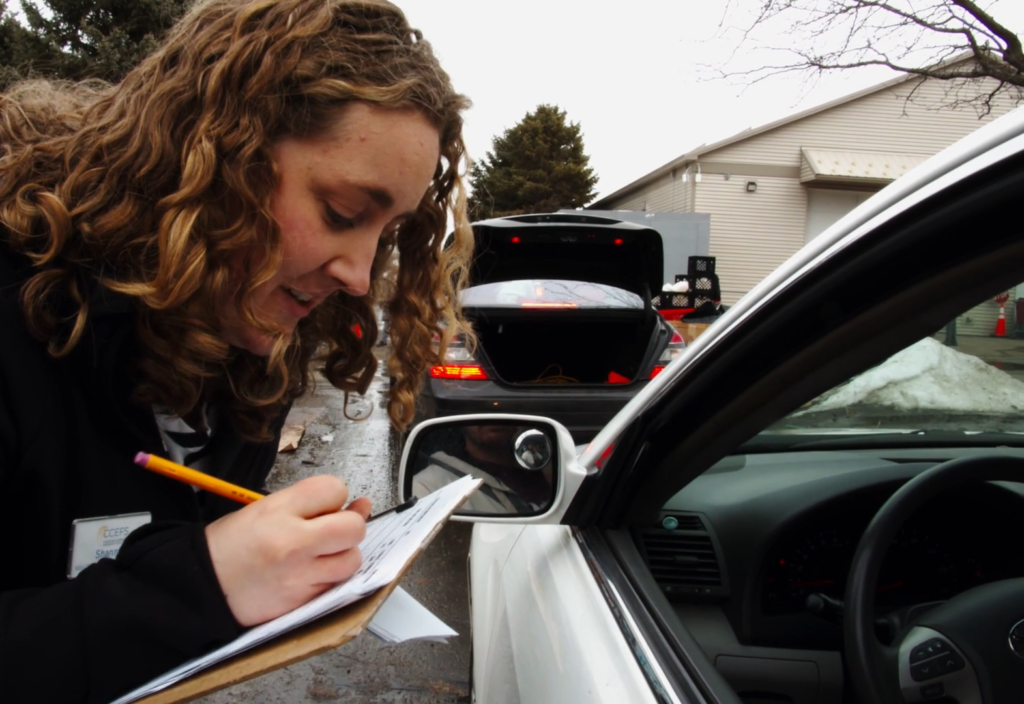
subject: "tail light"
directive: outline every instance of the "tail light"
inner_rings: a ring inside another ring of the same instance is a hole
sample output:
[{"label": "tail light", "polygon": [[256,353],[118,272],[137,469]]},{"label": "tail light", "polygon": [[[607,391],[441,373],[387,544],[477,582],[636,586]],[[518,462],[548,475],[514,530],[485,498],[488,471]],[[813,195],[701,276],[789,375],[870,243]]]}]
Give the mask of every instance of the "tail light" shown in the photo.
[{"label": "tail light", "polygon": [[686,347],[684,338],[680,335],[678,331],[674,331],[671,340],[662,353],[652,371],[649,378],[653,379],[664,370],[665,366],[681,354]]},{"label": "tail light", "polygon": [[431,378],[444,379],[475,380],[487,380],[489,377],[480,365],[476,364],[470,365],[463,364],[461,365],[438,365],[431,368],[430,374]]},{"label": "tail light", "polygon": [[[432,367],[429,372],[431,378],[442,379],[477,380],[485,380],[489,378],[486,372],[466,346],[465,338],[461,333],[454,336],[449,342],[442,364]],[[440,336],[435,333],[432,344],[435,354],[440,348]]]}]

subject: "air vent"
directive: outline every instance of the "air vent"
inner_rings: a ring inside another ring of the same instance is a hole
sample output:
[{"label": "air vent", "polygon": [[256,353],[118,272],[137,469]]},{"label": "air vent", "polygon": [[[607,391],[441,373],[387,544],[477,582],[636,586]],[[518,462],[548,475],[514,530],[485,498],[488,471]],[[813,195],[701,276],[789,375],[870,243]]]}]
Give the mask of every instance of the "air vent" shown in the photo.
[{"label": "air vent", "polygon": [[675,519],[678,524],[676,530],[698,531],[705,532],[705,529],[700,517],[694,514],[665,514],[662,519],[671,518]]},{"label": "air vent", "polygon": [[653,528],[642,531],[639,536],[647,564],[655,580],[669,597],[720,597],[726,595],[713,537],[706,531],[700,518],[692,514],[671,514],[679,524],[673,529]]}]

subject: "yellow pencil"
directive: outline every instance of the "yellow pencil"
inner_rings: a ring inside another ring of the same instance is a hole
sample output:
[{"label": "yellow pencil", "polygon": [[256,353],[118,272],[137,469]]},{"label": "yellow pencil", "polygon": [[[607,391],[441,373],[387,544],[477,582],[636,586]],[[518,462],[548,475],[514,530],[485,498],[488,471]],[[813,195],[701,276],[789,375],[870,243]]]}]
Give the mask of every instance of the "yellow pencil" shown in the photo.
[{"label": "yellow pencil", "polygon": [[135,463],[143,467],[168,477],[184,482],[220,496],[246,504],[251,503],[264,497],[264,495],[244,488],[159,457],[145,453],[139,452],[135,458]]}]

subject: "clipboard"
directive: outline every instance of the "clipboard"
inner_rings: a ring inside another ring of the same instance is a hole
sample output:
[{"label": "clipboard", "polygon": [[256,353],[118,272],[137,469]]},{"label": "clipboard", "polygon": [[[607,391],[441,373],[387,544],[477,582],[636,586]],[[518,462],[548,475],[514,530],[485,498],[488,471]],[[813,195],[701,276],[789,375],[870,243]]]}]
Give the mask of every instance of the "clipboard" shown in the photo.
[{"label": "clipboard", "polygon": [[458,505],[454,506],[442,520],[438,521],[419,547],[406,561],[395,579],[366,597],[293,630],[285,632],[265,643],[197,673],[191,677],[138,700],[135,704],[173,704],[190,701],[335,648],[348,642],[364,631],[378,610],[411,567],[452,515],[471,494],[468,494]]}]

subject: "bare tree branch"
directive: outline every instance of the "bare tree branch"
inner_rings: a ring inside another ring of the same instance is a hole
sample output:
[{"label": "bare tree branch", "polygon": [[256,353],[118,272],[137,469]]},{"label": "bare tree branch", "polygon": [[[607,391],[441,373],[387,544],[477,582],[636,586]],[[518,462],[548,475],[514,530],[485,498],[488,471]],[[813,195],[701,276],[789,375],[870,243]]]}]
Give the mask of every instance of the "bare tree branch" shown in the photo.
[{"label": "bare tree branch", "polygon": [[1006,48],[1003,52],[1003,59],[1012,66],[1016,68],[1018,72],[1024,73],[1024,48],[1019,37],[997,21],[990,15],[979,7],[971,0],[950,0],[956,5],[968,12],[1005,43]]},{"label": "bare tree branch", "polygon": [[[786,54],[790,60],[751,67],[742,65],[745,54],[736,50],[726,69],[716,72],[722,76],[741,79],[751,85],[773,75],[795,73],[814,75],[872,67],[884,67],[899,73],[955,83],[971,82],[978,84],[972,100],[955,99],[956,105],[974,101],[986,115],[1000,95],[1018,102],[1024,101],[1024,49],[1019,35],[997,20],[992,10],[999,0],[983,7],[977,0],[761,0],[759,8],[741,31],[739,45]],[[786,35],[788,47],[760,43],[762,34]]]}]

